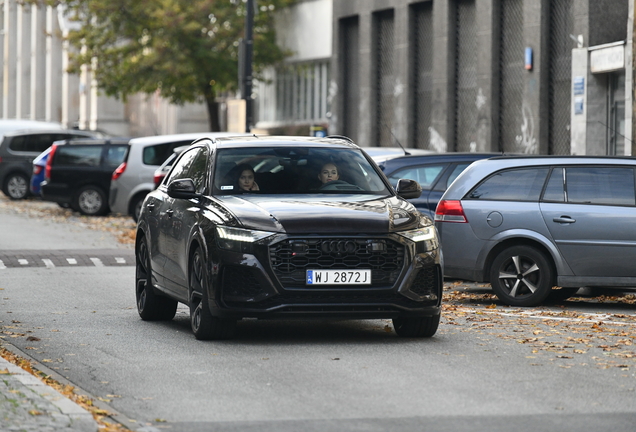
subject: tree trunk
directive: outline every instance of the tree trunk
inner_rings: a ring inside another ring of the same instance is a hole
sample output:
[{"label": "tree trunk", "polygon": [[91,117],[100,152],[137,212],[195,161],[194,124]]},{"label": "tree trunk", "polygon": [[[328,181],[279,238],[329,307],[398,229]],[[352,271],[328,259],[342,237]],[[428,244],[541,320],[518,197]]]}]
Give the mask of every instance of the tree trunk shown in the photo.
[{"label": "tree trunk", "polygon": [[220,131],[219,112],[219,106],[215,99],[216,99],[214,94],[206,95],[206,104],[208,112],[210,132],[216,132]]}]

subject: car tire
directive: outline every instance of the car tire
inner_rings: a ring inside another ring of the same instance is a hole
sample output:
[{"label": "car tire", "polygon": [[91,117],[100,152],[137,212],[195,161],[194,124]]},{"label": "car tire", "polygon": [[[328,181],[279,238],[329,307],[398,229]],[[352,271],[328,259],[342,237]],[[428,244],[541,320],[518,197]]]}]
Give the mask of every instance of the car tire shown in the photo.
[{"label": "car tire", "polygon": [[429,317],[417,317],[395,318],[393,320],[394,329],[397,335],[401,337],[432,337],[437,331],[440,321],[441,316],[440,314]]},{"label": "car tire", "polygon": [[143,320],[150,321],[168,321],[173,319],[176,313],[178,302],[170,298],[158,295],[155,292],[151,282],[151,267],[149,251],[147,244],[146,239],[142,238],[139,242],[136,248],[136,266],[135,285],[137,309],[140,316]]},{"label": "car tire", "polygon": [[500,252],[493,261],[490,273],[490,283],[497,297],[506,304],[514,306],[536,306],[542,304],[552,290],[554,283],[554,271],[551,263],[544,253],[533,247],[523,245],[510,247]]},{"label": "car tire", "polygon": [[197,340],[209,340],[230,339],[234,336],[236,328],[236,320],[226,319],[222,319],[212,315],[209,308],[207,282],[208,284],[207,272],[204,258],[200,248],[196,248],[191,260],[189,276],[190,294],[190,318],[192,331]]},{"label": "car tire", "polygon": [[130,205],[130,213],[132,217],[136,224],[138,222],[140,213],[141,213],[141,208],[144,200],[146,196],[146,194],[142,194],[144,195],[139,195],[133,198]]},{"label": "car tire", "polygon": [[96,186],[86,186],[79,190],[75,198],[74,206],[81,214],[89,216],[97,216],[106,214],[108,206],[106,195],[102,189]]},{"label": "car tire", "polygon": [[564,301],[575,295],[579,291],[578,287],[574,288],[570,287],[564,287],[557,289],[552,289],[546,299],[547,302],[556,302],[556,303]]},{"label": "car tire", "polygon": [[29,178],[21,173],[12,173],[6,176],[2,189],[6,196],[13,200],[18,200],[25,199],[29,194]]}]

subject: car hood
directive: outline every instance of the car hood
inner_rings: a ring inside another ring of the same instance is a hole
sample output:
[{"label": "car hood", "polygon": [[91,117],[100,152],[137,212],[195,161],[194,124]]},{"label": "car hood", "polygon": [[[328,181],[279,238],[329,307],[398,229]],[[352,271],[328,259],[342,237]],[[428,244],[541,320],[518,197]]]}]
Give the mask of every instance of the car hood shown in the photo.
[{"label": "car hood", "polygon": [[244,195],[240,196],[223,196],[215,198],[234,216],[238,225],[251,229],[292,234],[321,233],[371,233],[375,234],[406,230],[418,227],[420,215],[412,204],[398,197],[359,195],[344,195],[317,197]]}]

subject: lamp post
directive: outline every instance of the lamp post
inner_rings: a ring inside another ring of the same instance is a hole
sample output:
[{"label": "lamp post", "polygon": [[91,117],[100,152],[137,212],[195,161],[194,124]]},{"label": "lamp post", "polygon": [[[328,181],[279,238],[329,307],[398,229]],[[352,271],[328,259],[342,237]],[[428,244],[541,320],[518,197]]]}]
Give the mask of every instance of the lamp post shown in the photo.
[{"label": "lamp post", "polygon": [[245,101],[246,117],[246,132],[250,132],[253,124],[252,89],[253,80],[252,73],[253,51],[253,30],[254,20],[255,0],[247,0],[246,7],[245,30],[244,47],[243,72],[244,76],[242,77],[244,93],[243,97]]}]

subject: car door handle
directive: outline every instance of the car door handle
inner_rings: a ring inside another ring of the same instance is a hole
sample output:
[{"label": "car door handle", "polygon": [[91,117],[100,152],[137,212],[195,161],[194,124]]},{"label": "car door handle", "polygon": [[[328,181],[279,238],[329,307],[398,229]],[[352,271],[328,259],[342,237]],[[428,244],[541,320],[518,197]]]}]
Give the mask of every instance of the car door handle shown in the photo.
[{"label": "car door handle", "polygon": [[169,210],[166,210],[166,214],[168,217],[172,217],[172,216],[174,212],[175,211],[171,209],[167,209]]},{"label": "car door handle", "polygon": [[576,221],[576,220],[568,216],[563,216],[552,219],[554,222],[561,223],[569,224],[577,222]]}]

